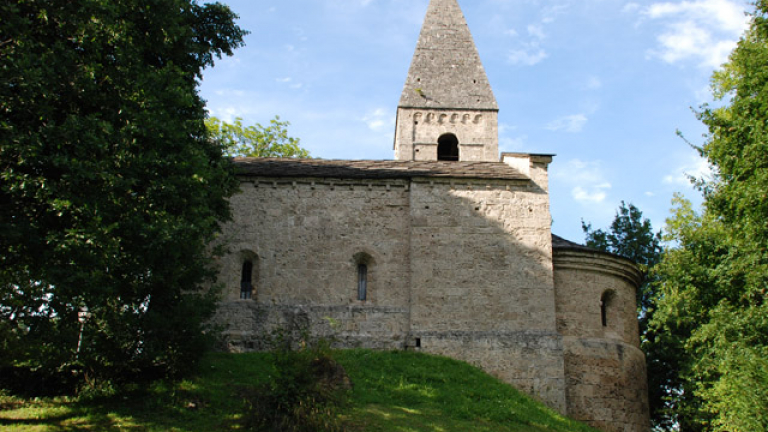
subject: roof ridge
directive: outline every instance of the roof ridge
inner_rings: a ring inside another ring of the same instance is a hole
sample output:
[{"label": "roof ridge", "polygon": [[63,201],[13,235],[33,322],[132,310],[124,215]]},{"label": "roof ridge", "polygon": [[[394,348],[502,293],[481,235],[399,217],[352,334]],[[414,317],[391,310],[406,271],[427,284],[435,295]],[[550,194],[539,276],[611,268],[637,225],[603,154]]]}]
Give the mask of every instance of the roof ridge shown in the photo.
[{"label": "roof ridge", "polygon": [[344,160],[303,159],[280,158],[232,158],[238,174],[244,176],[269,177],[315,177],[338,178],[402,178],[429,177],[501,180],[531,180],[517,169],[501,162],[480,162],[476,161],[458,162],[432,161],[374,160],[348,161]]}]

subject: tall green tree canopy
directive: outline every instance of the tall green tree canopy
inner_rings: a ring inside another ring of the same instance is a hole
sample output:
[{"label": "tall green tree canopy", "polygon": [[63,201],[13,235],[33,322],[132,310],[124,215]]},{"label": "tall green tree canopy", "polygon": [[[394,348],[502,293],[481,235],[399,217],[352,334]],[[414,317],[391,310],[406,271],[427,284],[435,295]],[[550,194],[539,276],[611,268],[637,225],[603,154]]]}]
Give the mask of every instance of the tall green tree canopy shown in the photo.
[{"label": "tall green tree canopy", "polygon": [[232,156],[259,157],[309,158],[309,152],[300,147],[300,139],[289,136],[287,128],[291,124],[286,121],[281,121],[279,117],[272,119],[267,127],[258,123],[250,126],[243,126],[242,119],[237,117],[231,124],[213,117],[206,120],[206,125],[212,138],[223,146],[227,155]]},{"label": "tall green tree canopy", "polygon": [[706,142],[699,150],[714,169],[714,179],[699,181],[705,200],[702,212],[694,212],[688,202],[678,199],[675,212],[668,222],[669,239],[680,245],[666,253],[659,267],[659,294],[651,326],[656,336],[654,343],[658,348],[677,354],[673,378],[668,387],[669,424],[678,423],[681,431],[768,431],[768,244],[768,92],[768,2],[756,1],[751,26],[730,57],[729,61],[713,78],[714,95],[722,101],[721,107],[704,106],[698,115],[709,130]]},{"label": "tall green tree canopy", "polygon": [[195,0],[7,0],[0,3],[0,319],[0,361],[53,370],[77,362],[92,378],[126,376],[151,369],[166,373],[181,370],[196,357],[202,319],[212,311],[212,300],[195,290],[209,273],[207,246],[229,213],[226,198],[237,188],[221,147],[210,143],[204,124],[205,108],[196,88],[203,69],[242,44],[245,32],[234,23],[236,16],[228,7],[218,4],[199,5]]}]

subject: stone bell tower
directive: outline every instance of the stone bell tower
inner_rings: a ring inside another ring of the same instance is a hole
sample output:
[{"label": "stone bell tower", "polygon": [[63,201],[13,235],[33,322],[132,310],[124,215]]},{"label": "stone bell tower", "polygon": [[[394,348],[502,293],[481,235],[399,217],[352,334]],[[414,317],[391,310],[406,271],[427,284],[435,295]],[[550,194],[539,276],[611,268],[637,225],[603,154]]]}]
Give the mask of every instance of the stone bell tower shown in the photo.
[{"label": "stone bell tower", "polygon": [[431,0],[427,12],[397,111],[395,145],[395,160],[434,161],[473,161],[498,162],[498,106],[464,16],[456,0]]}]

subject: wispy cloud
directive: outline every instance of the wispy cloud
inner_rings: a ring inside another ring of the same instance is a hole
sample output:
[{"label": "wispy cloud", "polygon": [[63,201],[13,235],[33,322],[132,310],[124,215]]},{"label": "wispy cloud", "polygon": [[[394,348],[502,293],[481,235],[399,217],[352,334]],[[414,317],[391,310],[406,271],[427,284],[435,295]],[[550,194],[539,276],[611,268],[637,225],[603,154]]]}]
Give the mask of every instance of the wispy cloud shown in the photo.
[{"label": "wispy cloud", "polygon": [[570,133],[576,133],[581,132],[588,121],[586,114],[576,114],[574,115],[570,115],[559,118],[547,124],[545,128],[552,131],[562,131]]},{"label": "wispy cloud", "polygon": [[542,13],[542,23],[547,24],[551,23],[555,21],[557,17],[565,13],[570,6],[570,5],[565,3],[563,4],[558,4],[551,6],[545,8]]},{"label": "wispy cloud", "polygon": [[713,173],[711,168],[707,160],[697,155],[692,155],[689,159],[681,163],[670,173],[664,177],[663,182],[676,187],[691,187],[691,177],[698,179],[707,179],[712,177]]},{"label": "wispy cloud", "polygon": [[606,180],[603,171],[602,165],[600,161],[583,161],[579,159],[572,159],[559,168],[554,177],[562,181],[566,181],[572,186],[571,191],[571,197],[579,203],[591,205],[604,203],[607,197],[608,193],[612,188],[612,184]]},{"label": "wispy cloud", "polygon": [[708,68],[717,68],[725,62],[740,37],[747,28],[749,20],[745,13],[746,3],[738,0],[686,0],[679,2],[660,2],[652,4],[641,11],[642,16],[652,20],[659,20],[665,22],[665,30],[657,37],[658,47],[648,52],[650,56],[659,58],[668,63],[677,63],[682,61],[691,60],[698,62],[700,66]]},{"label": "wispy cloud", "polygon": [[[556,21],[557,17],[565,12],[569,6],[566,4],[562,4],[544,8],[541,13],[541,18],[537,21],[530,24],[526,27],[527,41],[524,37],[518,42],[516,47],[512,48],[507,55],[507,59],[510,64],[526,66],[533,66],[547,59],[549,56],[545,48],[541,45],[547,38],[546,27]],[[520,36],[519,32],[513,29],[507,29],[504,33],[510,36]]]},{"label": "wispy cloud", "polygon": [[513,136],[510,134],[517,132],[518,128],[516,125],[511,125],[504,123],[499,123],[499,144],[501,152],[508,152],[521,151],[525,146],[528,136],[526,135]]},{"label": "wispy cloud", "polygon": [[375,132],[391,132],[394,128],[395,119],[390,110],[382,108],[378,108],[364,116],[361,120],[367,125],[369,129]]},{"label": "wispy cloud", "polygon": [[536,39],[542,40],[546,38],[546,33],[545,35],[544,29],[542,25],[534,24],[532,24],[527,27],[528,34],[532,37]]},{"label": "wispy cloud", "polygon": [[631,2],[629,3],[628,3],[624,6],[623,11],[625,13],[633,13],[639,10],[642,7],[637,3]]},{"label": "wispy cloud", "polygon": [[282,78],[277,78],[275,81],[281,84],[288,85],[289,88],[296,90],[300,89],[303,87],[303,83],[293,81],[293,78],[289,77],[284,77]]},{"label": "wispy cloud", "polygon": [[591,90],[596,90],[601,88],[602,86],[602,82],[599,77],[592,76],[587,80],[586,87]]},{"label": "wispy cloud", "polygon": [[538,44],[527,44],[517,49],[511,50],[508,55],[508,60],[510,64],[517,65],[532,66],[539,63],[548,57],[548,55],[545,50],[541,48]]},{"label": "wispy cloud", "polygon": [[602,183],[594,186],[588,190],[578,186],[572,190],[572,197],[577,201],[583,203],[603,203],[607,196],[606,191],[612,188],[611,183]]}]

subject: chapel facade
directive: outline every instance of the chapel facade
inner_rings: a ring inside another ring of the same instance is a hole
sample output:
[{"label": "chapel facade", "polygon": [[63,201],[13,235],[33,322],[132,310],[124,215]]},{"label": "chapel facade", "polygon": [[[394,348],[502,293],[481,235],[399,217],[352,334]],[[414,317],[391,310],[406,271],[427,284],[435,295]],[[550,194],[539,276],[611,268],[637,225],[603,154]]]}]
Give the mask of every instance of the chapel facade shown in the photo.
[{"label": "chapel facade", "polygon": [[234,160],[242,190],[231,199],[233,221],[224,228],[223,241],[229,252],[219,259],[219,281],[226,289],[215,320],[224,327],[223,341],[230,351],[262,350],[264,335],[278,328],[308,328],[314,336],[333,336],[340,347],[422,351],[468,361],[565,414],[608,432],[648,432],[650,428],[645,361],[639,339],[635,294],[643,276],[631,261],[573,243],[552,234],[547,171],[553,155],[498,153],[498,106],[458,0],[431,0],[397,111],[393,161],[241,158]]}]

